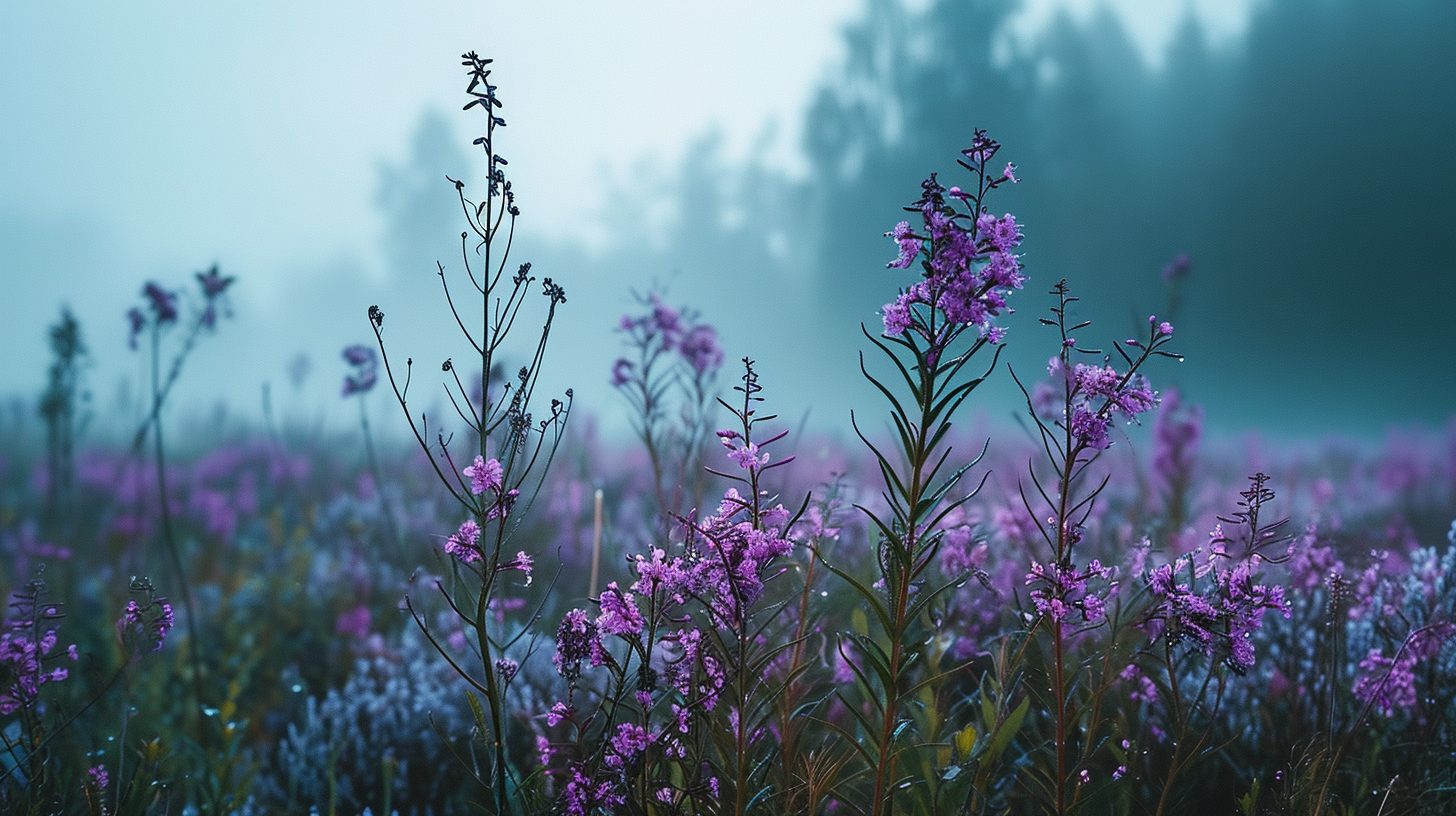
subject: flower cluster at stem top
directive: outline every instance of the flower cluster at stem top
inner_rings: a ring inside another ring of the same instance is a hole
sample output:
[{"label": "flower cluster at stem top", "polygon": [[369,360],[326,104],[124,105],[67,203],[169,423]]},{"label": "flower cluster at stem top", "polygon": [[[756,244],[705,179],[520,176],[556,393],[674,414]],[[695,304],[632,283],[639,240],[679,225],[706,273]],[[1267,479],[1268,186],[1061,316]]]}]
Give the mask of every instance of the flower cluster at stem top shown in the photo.
[{"label": "flower cluster at stem top", "polygon": [[[1007,214],[997,218],[986,211],[982,203],[986,193],[1003,183],[1017,181],[1010,163],[1001,174],[988,173],[986,168],[1000,145],[978,130],[972,146],[963,151],[962,165],[976,175],[977,189],[970,193],[958,187],[944,188],[933,174],[922,183],[922,198],[906,210],[920,215],[920,229],[903,220],[886,234],[896,242],[900,253],[886,267],[907,269],[920,259],[924,278],[906,289],[882,310],[885,335],[895,336],[916,332],[935,348],[942,349],[969,327],[974,327],[983,339],[998,344],[1007,331],[991,322],[1006,309],[1006,297],[1012,289],[1021,289],[1025,280],[1016,250],[1023,236],[1014,216]],[[958,211],[956,201],[968,211]]]}]

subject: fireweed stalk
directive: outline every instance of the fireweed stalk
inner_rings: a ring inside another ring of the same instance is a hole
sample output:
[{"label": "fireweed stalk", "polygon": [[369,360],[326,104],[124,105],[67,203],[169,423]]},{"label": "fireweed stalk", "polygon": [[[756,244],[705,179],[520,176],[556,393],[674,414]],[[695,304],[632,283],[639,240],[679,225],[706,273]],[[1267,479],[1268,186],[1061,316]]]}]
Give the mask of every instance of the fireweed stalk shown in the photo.
[{"label": "fireweed stalk", "polygon": [[999,347],[984,375],[964,380],[962,370],[980,350],[1001,343],[1006,330],[992,322],[1006,307],[1006,296],[1024,282],[1016,249],[1022,237],[1014,216],[993,217],[983,202],[988,192],[1016,179],[1009,163],[1000,172],[992,167],[1000,145],[979,129],[958,163],[972,174],[972,189],[944,188],[933,174],[921,184],[921,198],[905,210],[918,216],[918,228],[903,220],[887,235],[895,240],[900,254],[886,266],[906,270],[918,261],[923,276],[883,309],[883,339],[864,333],[893,366],[891,385],[869,372],[861,355],[860,372],[889,400],[898,454],[882,451],[855,426],[857,434],[874,455],[885,483],[885,510],[878,514],[861,506],[877,534],[877,579],[870,588],[840,569],[825,565],[854,589],[870,612],[870,632],[848,634],[837,647],[857,678],[858,695],[836,692],[854,719],[853,728],[834,727],[863,764],[845,783],[868,776],[869,790],[843,788],[839,799],[846,804],[864,803],[864,812],[879,816],[908,812],[900,802],[913,795],[917,810],[931,810],[933,775],[921,777],[926,784],[908,785],[902,769],[913,762],[918,768],[942,724],[915,717],[922,699],[934,700],[948,673],[939,672],[931,648],[936,605],[964,576],[935,588],[926,587],[925,573],[935,562],[942,540],[941,521],[977,492],[948,502],[946,497],[980,457],[943,475],[952,449],[945,442],[956,410],[994,368]]},{"label": "fireweed stalk", "polygon": [[58,623],[64,616],[60,603],[48,601],[45,582],[37,576],[21,590],[14,593],[0,631],[0,718],[19,714],[20,726],[16,735],[8,729],[0,730],[0,752],[11,767],[0,778],[0,803],[5,803],[12,793],[4,788],[5,780],[13,774],[20,775],[22,790],[19,796],[38,811],[45,797],[57,783],[53,777],[47,749],[52,735],[47,732],[44,686],[67,679],[70,670],[62,664],[80,659],[75,644],[58,651]]},{"label": "fireweed stalk", "polygon": [[1241,676],[1254,667],[1256,651],[1250,638],[1270,609],[1290,616],[1283,585],[1261,583],[1265,564],[1281,564],[1290,557],[1279,547],[1292,537],[1282,531],[1289,519],[1267,520],[1267,506],[1275,497],[1264,473],[1250,476],[1250,486],[1239,494],[1238,511],[1218,517],[1219,523],[1210,534],[1208,546],[1144,573],[1142,580],[1152,604],[1143,612],[1140,626],[1152,641],[1141,653],[1145,659],[1124,669],[1121,676],[1143,683],[1144,703],[1158,702],[1166,711],[1171,746],[1160,748],[1167,765],[1155,814],[1173,812],[1175,783],[1195,763],[1216,753],[1218,746],[1209,744],[1228,685],[1228,673]]},{"label": "fireweed stalk", "polygon": [[[1035,791],[1045,807],[1059,816],[1071,810],[1090,774],[1089,764],[1102,727],[1101,706],[1113,671],[1112,656],[1122,630],[1119,603],[1109,616],[1108,603],[1117,596],[1117,569],[1094,559],[1079,564],[1077,546],[1083,539],[1084,526],[1109,478],[1088,490],[1081,486],[1088,467],[1112,444],[1111,429],[1117,417],[1130,422],[1158,405],[1158,397],[1138,371],[1153,356],[1180,358],[1164,349],[1174,333],[1171,325],[1150,317],[1147,339],[1132,339],[1114,347],[1126,368],[1119,372],[1101,350],[1078,348],[1075,334],[1090,322],[1069,325],[1068,307],[1077,301],[1063,279],[1050,292],[1056,299],[1052,319],[1042,318],[1040,323],[1058,330],[1059,350],[1047,367],[1052,380],[1031,391],[1011,372],[1024,395],[1050,469],[1050,476],[1039,473],[1034,461],[1027,466],[1033,493],[1021,483],[1021,500],[1050,556],[1046,563],[1033,559],[1026,581],[1034,608],[1031,627],[1013,662],[1018,666],[1027,648],[1037,644],[1038,635],[1050,637],[1050,656],[1041,661],[1047,679],[1030,685],[1034,697],[1046,688],[1043,710],[1051,710],[1053,756],[1050,778],[1031,775],[1042,787]],[[1071,640],[1107,625],[1106,650],[1099,665],[1078,666]],[[1076,355],[1097,360],[1092,363],[1075,363]],[[1000,673],[1009,677],[1017,671],[1003,666]]]},{"label": "fireweed stalk", "polygon": [[398,550],[403,550],[403,540],[386,496],[385,485],[375,452],[367,410],[367,395],[377,383],[378,355],[372,347],[359,344],[353,344],[342,349],[342,357],[352,370],[345,377],[342,388],[342,398],[354,396],[359,407],[359,417],[368,466],[373,479],[381,516],[384,520],[392,544]]},{"label": "fireweed stalk", "polygon": [[497,815],[514,812],[513,794],[522,781],[508,754],[506,692],[520,665],[506,655],[530,629],[511,629],[505,621],[492,626],[492,603],[513,576],[530,579],[534,558],[523,551],[512,553],[506,548],[539,489],[563,435],[570,408],[571,390],[565,392],[566,401],[552,399],[546,418],[533,419],[532,403],[557,305],[565,303],[565,291],[548,277],[541,282],[547,305],[544,324],[527,361],[512,380],[499,382],[506,341],[535,280],[527,263],[505,277],[516,220],[520,213],[504,169],[508,161],[495,150],[495,132],[507,123],[497,114],[502,105],[490,80],[489,60],[470,52],[461,58],[469,74],[467,110],[479,106],[487,116],[486,133],[473,142],[485,151],[489,190],[479,203],[466,199],[463,182],[453,181],[469,230],[461,234],[462,271],[481,303],[478,318],[458,306],[442,263],[436,269],[450,313],[480,365],[477,388],[468,388],[450,358],[440,366],[449,379],[443,386],[457,415],[473,434],[469,453],[452,452],[450,435],[430,427],[427,414],[413,415],[408,402],[413,360],[407,359],[402,381],[392,366],[383,341],[383,311],[371,305],[368,314],[390,386],[416,440],[443,485],[461,509],[466,520],[443,542],[451,581],[436,580],[433,585],[474,637],[479,669],[462,667],[432,632],[408,594],[404,601],[424,635],[484,701],[468,695],[487,749],[484,768],[469,768],[490,792],[489,810]]},{"label": "fireweed stalk", "polygon": [[[623,315],[617,328],[624,336],[628,354],[616,360],[612,368],[611,381],[632,407],[634,429],[646,449],[653,472],[653,489],[664,530],[671,514],[681,514],[688,507],[696,507],[706,487],[696,467],[711,419],[717,374],[724,358],[714,328],[698,321],[694,311],[669,307],[656,291],[639,300],[647,310],[641,315]],[[670,409],[678,407],[675,418]]]},{"label": "fireweed stalk", "polygon": [[544,712],[538,746],[550,793],[558,794],[562,812],[574,816],[625,807],[634,813],[782,813],[769,784],[777,746],[768,734],[775,699],[784,686],[774,666],[795,643],[779,635],[793,631],[780,614],[797,595],[771,592],[771,584],[789,571],[784,563],[794,551],[797,520],[762,487],[765,472],[793,461],[793,455],[772,462],[768,446],[784,438],[783,432],[761,442],[754,438],[755,425],[775,418],[756,414],[759,386],[750,361],[745,359],[741,406],[730,407],[740,427],[717,432],[736,468],[710,471],[739,484],[727,490],[716,511],[696,520],[678,516],[683,532],[681,544],[670,542],[628,559],[638,578],[627,589],[612,581],[600,595],[596,617],[579,608],[569,611],[558,628],[554,665],[567,684],[567,695]]},{"label": "fireweed stalk", "polygon": [[202,299],[196,308],[163,378],[161,353],[163,336],[180,321],[179,292],[166,289],[156,282],[147,282],[142,292],[146,307],[134,307],[126,313],[130,328],[129,345],[136,350],[138,337],[145,332],[149,341],[150,363],[150,408],[147,416],[135,434],[129,459],[139,454],[149,433],[153,441],[158,488],[162,538],[168,554],[170,570],[182,596],[188,635],[188,652],[192,666],[193,711],[203,704],[203,642],[198,635],[195,606],[173,527],[161,417],[162,408],[185,363],[202,335],[215,329],[219,316],[230,316],[225,294],[236,278],[222,276],[215,265],[207,271],[195,273]]},{"label": "fireweed stalk", "polygon": [[47,385],[38,405],[39,412],[46,424],[47,477],[46,514],[48,519],[55,520],[69,500],[75,476],[75,444],[86,424],[88,417],[82,409],[89,398],[84,388],[82,374],[90,359],[79,323],[68,308],[63,308],[60,319],[48,332],[53,360],[48,369]]},{"label": "fireweed stalk", "polygon": [[[0,808],[9,813],[37,813],[68,797],[71,780],[59,772],[50,749],[54,741],[116,686],[143,655],[159,651],[173,623],[172,607],[165,598],[155,597],[149,581],[132,579],[132,593],[145,592],[145,602],[130,601],[115,627],[123,654],[122,663],[85,703],[73,709],[49,704],[46,687],[69,678],[70,666],[81,656],[75,644],[58,650],[60,621],[66,617],[62,603],[49,601],[46,584],[39,575],[11,597],[8,614],[0,626],[0,719],[17,716],[19,729],[0,728],[0,756],[8,767],[0,775]],[[141,764],[134,768],[130,786],[122,775],[122,763],[129,752],[123,728],[116,768],[118,780],[110,813],[143,813],[155,790],[145,790],[150,780]],[[104,783],[87,792],[90,813],[106,813],[101,797]],[[135,807],[123,809],[123,786],[137,802]],[[104,765],[97,764],[94,770],[105,776]]]}]

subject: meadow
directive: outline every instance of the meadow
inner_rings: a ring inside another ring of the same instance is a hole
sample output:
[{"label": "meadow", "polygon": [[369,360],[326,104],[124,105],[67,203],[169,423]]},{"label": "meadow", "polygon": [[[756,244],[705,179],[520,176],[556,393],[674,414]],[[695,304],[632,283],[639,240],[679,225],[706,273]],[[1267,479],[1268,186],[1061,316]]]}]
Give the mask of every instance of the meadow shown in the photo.
[{"label": "meadow", "polygon": [[[1381,447],[1334,439],[1306,450],[1205,438],[1203,411],[1163,384],[1180,365],[1177,326],[1154,314],[1130,337],[1078,319],[1078,304],[1099,294],[1022,264],[1023,227],[996,207],[997,191],[1018,182],[1015,149],[978,130],[917,189],[885,191],[907,205],[903,222],[884,225],[884,307],[839,375],[869,380],[880,401],[853,407],[854,437],[830,437],[773,414],[775,388],[746,356],[734,361],[693,307],[650,292],[618,324],[622,357],[604,373],[634,415],[633,439],[602,438],[573,394],[538,391],[556,319],[612,320],[571,299],[566,269],[548,278],[511,254],[518,209],[497,141],[507,132],[487,59],[465,54],[466,107],[491,170],[481,182],[457,182],[463,252],[439,266],[441,319],[459,326],[459,347],[428,361],[399,354],[385,302],[367,307],[374,342],[338,349],[350,368],[340,398],[358,405],[358,433],[325,436],[281,415],[202,450],[169,425],[168,403],[195,347],[227,331],[229,276],[216,266],[185,280],[146,282],[124,320],[147,375],[140,423],[121,444],[87,442],[85,329],[67,314],[54,326],[48,390],[8,414],[0,438],[0,581],[10,600],[0,644],[0,808],[9,813],[632,814],[1445,814],[1456,805],[1456,431],[1393,433]],[[986,378],[1012,378],[1025,399],[1016,427],[971,420]],[[1045,368],[1015,371],[998,359],[1007,343],[1044,348]],[[1013,308],[1043,316],[1037,332],[1009,333],[997,322]],[[1171,290],[1191,271],[1176,258],[1163,275]]]}]

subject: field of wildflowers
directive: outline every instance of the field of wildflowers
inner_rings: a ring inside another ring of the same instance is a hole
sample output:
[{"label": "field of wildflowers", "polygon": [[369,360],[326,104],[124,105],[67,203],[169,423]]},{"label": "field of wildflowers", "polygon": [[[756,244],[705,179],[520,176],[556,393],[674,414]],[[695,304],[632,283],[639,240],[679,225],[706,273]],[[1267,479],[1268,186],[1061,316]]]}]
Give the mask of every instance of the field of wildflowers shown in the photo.
[{"label": "field of wildflowers", "polygon": [[[817,437],[773,415],[774,390],[747,356],[730,363],[711,324],[653,292],[619,322],[623,353],[608,376],[635,415],[632,444],[600,441],[566,393],[537,392],[557,311],[575,307],[562,286],[510,257],[518,208],[496,141],[505,125],[486,59],[466,54],[468,110],[483,117],[484,188],[455,181],[464,225],[462,263],[438,266],[442,313],[462,334],[455,355],[417,365],[386,330],[387,303],[367,307],[375,343],[344,346],[343,398],[357,401],[361,432],[350,443],[275,420],[210,451],[176,444],[162,410],[194,347],[225,327],[230,279],[214,266],[181,290],[150,282],[125,318],[147,371],[147,413],[127,446],[85,445],[83,328],[67,313],[52,331],[53,368],[39,411],[9,418],[0,457],[0,540],[9,605],[0,636],[0,809],[7,813],[634,814],[1443,814],[1456,805],[1456,424],[1445,437],[1394,438],[1380,451],[1338,444],[1303,452],[1207,445],[1200,412],[1158,379],[1178,362],[1176,326],[1153,315],[1137,337],[1108,337],[1077,317],[1078,288],[1023,268],[1017,218],[994,210],[996,189],[1018,181],[1000,143],[978,130],[950,169],[905,192],[907,220],[887,226],[886,306],[843,375],[866,377],[883,399],[853,408],[855,444]],[[1020,430],[991,434],[964,420],[986,377],[1012,377],[1025,397]],[[1044,370],[1014,371],[997,360],[1007,342],[1046,347]],[[1045,314],[1038,336],[1010,336],[996,320],[1013,308]],[[416,447],[374,445],[371,421],[405,426]],[[399,412],[369,416],[367,395],[391,392]]]}]

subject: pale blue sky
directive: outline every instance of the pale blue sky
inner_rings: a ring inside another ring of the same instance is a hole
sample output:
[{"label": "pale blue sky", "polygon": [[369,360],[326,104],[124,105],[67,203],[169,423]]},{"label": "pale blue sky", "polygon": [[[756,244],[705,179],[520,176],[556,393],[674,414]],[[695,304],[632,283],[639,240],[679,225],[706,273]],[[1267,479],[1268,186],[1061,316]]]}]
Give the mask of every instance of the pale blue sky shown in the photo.
[{"label": "pale blue sky", "polygon": [[[696,2],[402,3],[268,1],[240,4],[186,2],[7,4],[0,8],[0,248],[0,299],[12,308],[0,331],[0,365],[7,394],[35,394],[43,373],[43,333],[62,303],[72,304],[86,325],[96,359],[98,392],[137,365],[120,346],[125,327],[118,316],[147,277],[176,283],[215,260],[247,282],[235,292],[239,320],[277,308],[306,280],[347,267],[365,286],[383,283],[376,194],[381,163],[402,162],[423,112],[445,111],[464,147],[474,127],[459,111],[463,74],[456,55],[470,49],[495,57],[509,126],[501,143],[527,215],[521,228],[539,235],[590,243],[608,240],[601,218],[607,179],[623,178],[644,162],[671,163],[693,138],[714,129],[724,135],[727,157],[743,156],[756,144],[771,165],[795,173],[801,113],[814,86],[840,58],[840,29],[865,0]],[[1113,2],[1152,62],[1181,15],[1196,8],[1217,39],[1236,40],[1250,1]],[[1032,0],[1006,40],[1032,37],[1060,6],[1083,18],[1098,4],[1089,0]],[[206,393],[236,399],[256,393],[257,383],[282,362],[233,360],[235,385]]]}]

